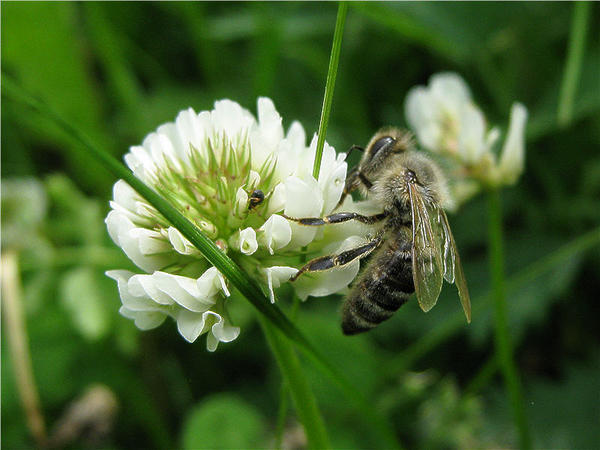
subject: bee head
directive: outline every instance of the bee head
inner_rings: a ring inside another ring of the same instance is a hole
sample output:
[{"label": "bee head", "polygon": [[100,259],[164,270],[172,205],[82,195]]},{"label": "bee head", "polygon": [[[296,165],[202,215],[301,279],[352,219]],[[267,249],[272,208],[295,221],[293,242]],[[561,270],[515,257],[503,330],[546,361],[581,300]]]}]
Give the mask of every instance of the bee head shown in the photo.
[{"label": "bee head", "polygon": [[400,154],[392,160],[392,164],[387,165],[374,187],[374,192],[376,196],[386,209],[397,207],[404,209],[410,207],[410,194],[409,189],[411,185],[427,204],[437,204],[443,207],[447,207],[449,198],[447,183],[446,179],[438,165],[425,154],[414,151],[408,151]]},{"label": "bee head", "polygon": [[414,147],[412,135],[407,131],[396,128],[383,128],[376,133],[371,139],[367,146],[360,164],[360,171],[368,178],[377,179],[380,171],[384,169],[390,159],[394,159],[395,155],[401,154]]}]

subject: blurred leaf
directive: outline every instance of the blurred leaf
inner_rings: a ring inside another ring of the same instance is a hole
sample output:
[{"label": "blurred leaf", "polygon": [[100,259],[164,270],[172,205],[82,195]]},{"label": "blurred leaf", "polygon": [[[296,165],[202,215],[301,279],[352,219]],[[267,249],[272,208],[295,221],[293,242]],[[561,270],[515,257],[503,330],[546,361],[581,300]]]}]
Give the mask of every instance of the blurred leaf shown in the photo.
[{"label": "blurred leaf", "polygon": [[53,229],[49,231],[55,238],[61,236],[58,242],[64,244],[69,243],[83,245],[98,245],[104,242],[107,236],[99,200],[85,196],[69,178],[62,174],[56,174],[47,178],[46,182],[47,190],[52,202],[52,218],[51,225]]},{"label": "blurred leaf", "polygon": [[[518,345],[529,327],[540,324],[549,313],[551,305],[560,299],[561,294],[565,292],[577,273],[582,257],[581,253],[565,259],[559,264],[549,270],[534,277],[517,289],[507,292],[508,322],[512,341],[514,345]],[[518,269],[543,258],[546,255],[552,254],[559,246],[557,241],[553,243],[551,237],[547,235],[542,239],[531,236],[522,235],[515,239],[506,240],[505,248],[506,254],[506,265],[508,274],[518,273]],[[489,307],[473,321],[470,327],[469,337],[477,344],[481,346],[488,342],[493,332],[493,310]]]},{"label": "blurred leaf", "polygon": [[203,449],[256,448],[264,447],[264,419],[258,411],[235,394],[216,394],[205,399],[188,413],[183,425],[181,437],[181,446],[186,449]]},{"label": "blurred leaf", "polygon": [[41,268],[41,270],[37,270],[29,277],[25,280],[24,287],[24,303],[27,313],[37,314],[50,299],[54,297],[56,290],[56,286],[58,277],[56,272],[52,270]]},{"label": "blurred leaf", "polygon": [[105,336],[109,331],[118,305],[110,299],[117,299],[113,296],[107,287],[112,286],[109,280],[97,271],[88,267],[82,266],[69,271],[64,275],[61,283],[60,296],[63,304],[69,313],[76,329],[88,340],[96,340]]},{"label": "blurred leaf", "polygon": [[445,378],[431,388],[419,409],[419,426],[422,437],[422,448],[429,449],[468,448],[480,448],[484,446],[482,440],[483,406],[479,398],[471,397],[461,398],[461,393],[455,381],[448,378]]},{"label": "blurred leaf", "polygon": [[529,414],[532,420],[532,429],[535,433],[535,442],[537,448],[595,448],[600,440],[600,403],[597,396],[600,391],[600,359],[597,354],[594,359],[587,364],[576,363],[566,369],[563,380],[558,381],[542,380],[532,383],[528,397],[529,403]]},{"label": "blurred leaf", "polygon": [[140,133],[146,132],[146,109],[139,107],[146,102],[139,83],[132,69],[132,62],[125,57],[123,41],[120,30],[112,25],[107,16],[111,8],[100,2],[89,2],[82,5],[91,42],[107,81],[110,97],[114,99],[117,108],[128,115],[129,133],[133,131]]},{"label": "blurred leaf", "polygon": [[[582,64],[581,73],[574,99],[571,122],[578,120],[600,111],[600,90],[598,80],[600,72],[600,45],[588,51]],[[559,73],[552,74],[552,87],[544,92],[540,97],[536,104],[529,105],[531,118],[527,127],[527,137],[529,141],[534,141],[545,135],[556,131],[556,112],[558,105],[558,94],[562,80]]]},{"label": "blurred leaf", "polygon": [[[109,141],[103,138],[101,110],[102,103],[92,82],[79,33],[75,24],[77,4],[73,3],[37,3],[16,2],[3,5],[2,18],[2,62],[3,70],[12,73],[29,89],[37,93],[46,101],[97,140],[98,145],[111,152],[113,149]],[[88,156],[72,152],[73,144],[51,124],[35,115],[27,114],[18,119],[13,119],[21,125],[27,124],[33,137],[44,142],[57,142],[58,151],[69,150],[62,155],[74,174],[81,183],[91,188],[106,187],[107,179],[106,173],[88,169],[96,166]]]},{"label": "blurred leaf", "polygon": [[[598,355],[586,364],[570,362],[560,379],[553,380],[537,378],[529,380],[529,386],[525,388],[526,410],[531,422],[535,448],[547,448],[551,449],[566,448],[582,449],[587,448],[596,448],[600,438],[598,419],[600,415],[600,404],[597,399],[600,388],[598,375],[600,368],[600,359]],[[514,436],[511,429],[507,400],[501,392],[495,389],[490,394],[485,416],[488,432],[497,443],[496,447],[514,447]]]},{"label": "blurred leaf", "polygon": [[[322,5],[315,9],[305,9],[294,11],[290,5],[280,5],[273,11],[293,11],[295,14],[282,14],[276,19],[280,23],[279,27],[283,32],[282,38],[297,40],[303,40],[320,35],[329,35],[331,31],[331,24],[334,20],[336,10],[334,6],[326,7]],[[255,10],[249,11],[240,10],[235,14],[228,14],[211,17],[207,31],[207,36],[216,41],[227,41],[243,39],[256,35],[260,26],[257,20]]]},{"label": "blurred leaf", "polygon": [[1,198],[2,220],[2,248],[10,247],[19,249],[30,246],[39,239],[39,232],[47,212],[47,199],[44,187],[39,181],[33,178],[4,178],[2,181]]},{"label": "blurred leaf", "polygon": [[[458,40],[454,40],[451,44],[440,31],[421,19],[416,17],[402,5],[378,4],[371,4],[364,2],[358,2],[351,5],[362,14],[381,25],[386,27],[397,33],[401,36],[426,47],[444,57],[463,59],[466,53],[465,45]],[[434,16],[424,11],[426,16],[435,17],[439,15],[439,9]]]},{"label": "blurred leaf", "polygon": [[[349,337],[342,334],[339,314],[332,315],[332,311],[327,312],[321,309],[314,311],[303,312],[299,317],[299,323],[302,328],[310,329],[312,340],[319,343],[320,349],[328,360],[336,367],[340,367],[350,380],[360,380],[360,391],[367,397],[371,396],[375,387],[377,360],[377,353],[366,334],[362,340],[359,336]],[[322,399],[320,402],[323,406],[330,405],[335,401],[339,401],[339,392],[332,391],[329,386],[319,382],[319,372],[313,372],[313,384],[315,392]],[[338,295],[331,299],[336,302],[341,300]]]}]

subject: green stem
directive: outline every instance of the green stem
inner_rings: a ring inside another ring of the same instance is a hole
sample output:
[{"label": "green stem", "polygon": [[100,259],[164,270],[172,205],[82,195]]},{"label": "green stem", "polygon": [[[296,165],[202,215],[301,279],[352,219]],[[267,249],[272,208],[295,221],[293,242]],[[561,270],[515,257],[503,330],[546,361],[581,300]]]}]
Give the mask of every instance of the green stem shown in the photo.
[{"label": "green stem", "polygon": [[325,138],[331,107],[338,66],[344,26],[348,7],[347,3],[343,1],[339,3],[331,53],[322,108],[318,134],[317,146],[313,168],[313,177],[318,180]]},{"label": "green stem", "polygon": [[275,442],[274,449],[281,449],[287,416],[288,406],[289,401],[288,399],[289,389],[285,380],[283,380],[280,387],[280,391],[279,398],[280,400],[277,418],[276,428],[275,435]]},{"label": "green stem", "polygon": [[292,346],[273,326],[261,317],[259,320],[269,345],[273,352],[291,395],[300,421],[303,425],[306,433],[309,448],[318,449],[330,448],[329,441],[323,421],[314,396],[303,373],[297,356]]},{"label": "green stem", "polygon": [[[275,448],[278,449],[282,447],[283,434],[287,416],[289,399],[289,388],[286,380],[283,380],[281,384],[280,393],[280,401],[277,419],[277,423],[275,437]],[[289,316],[293,323],[296,323],[297,314],[301,300],[297,295],[294,295],[293,300],[293,304]]]},{"label": "green stem", "polygon": [[531,448],[531,442],[524,407],[519,376],[514,361],[513,351],[508,328],[506,297],[506,287],[504,271],[504,263],[502,235],[502,216],[500,196],[499,190],[490,190],[488,194],[489,220],[489,253],[492,284],[492,292],[495,314],[495,334],[496,352],[506,385],[508,389],[515,423],[519,434],[520,446],[523,450]]},{"label": "green stem", "polygon": [[588,19],[590,8],[590,2],[584,1],[579,1],[574,3],[574,10],[572,19],[566,63],[559,98],[557,113],[557,122],[560,127],[564,127],[568,126],[572,119],[574,102],[578,83],[580,76],[582,66],[588,23]]}]

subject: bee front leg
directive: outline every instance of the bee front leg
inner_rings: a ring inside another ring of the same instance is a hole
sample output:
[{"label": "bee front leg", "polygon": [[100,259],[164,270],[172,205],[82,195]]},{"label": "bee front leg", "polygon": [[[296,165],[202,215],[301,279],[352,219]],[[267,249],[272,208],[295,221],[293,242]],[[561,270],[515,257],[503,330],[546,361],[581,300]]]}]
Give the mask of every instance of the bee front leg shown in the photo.
[{"label": "bee front leg", "polygon": [[281,215],[288,220],[294,221],[306,226],[318,226],[345,222],[351,220],[356,220],[362,223],[369,224],[373,224],[385,219],[389,214],[385,212],[374,215],[367,216],[352,212],[339,212],[320,218],[295,218],[289,217],[284,214]]},{"label": "bee front leg", "polygon": [[290,280],[293,282],[301,275],[306,272],[318,272],[327,270],[332,268],[345,266],[355,260],[363,258],[367,256],[379,246],[383,240],[380,234],[367,243],[355,248],[336,254],[319,257],[310,261],[299,270]]},{"label": "bee front leg", "polygon": [[338,208],[343,203],[347,195],[359,187],[361,183],[359,175],[360,173],[358,168],[354,168],[347,174],[345,185],[339,201],[335,208]]}]

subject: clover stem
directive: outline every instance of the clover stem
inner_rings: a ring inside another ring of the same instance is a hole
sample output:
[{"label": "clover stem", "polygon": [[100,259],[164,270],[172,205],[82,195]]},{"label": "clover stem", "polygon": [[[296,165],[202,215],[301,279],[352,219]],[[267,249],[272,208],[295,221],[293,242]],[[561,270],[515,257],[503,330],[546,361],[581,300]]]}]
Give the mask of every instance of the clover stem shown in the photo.
[{"label": "clover stem", "polygon": [[519,435],[520,449],[531,449],[531,441],[523,401],[522,390],[518,372],[515,365],[512,345],[508,328],[508,323],[506,297],[506,287],[504,269],[501,202],[500,191],[496,189],[489,189],[488,194],[488,211],[489,215],[488,234],[489,243],[488,247],[490,264],[493,304],[494,302],[495,338],[496,352],[505,383],[508,390],[514,421]]}]

